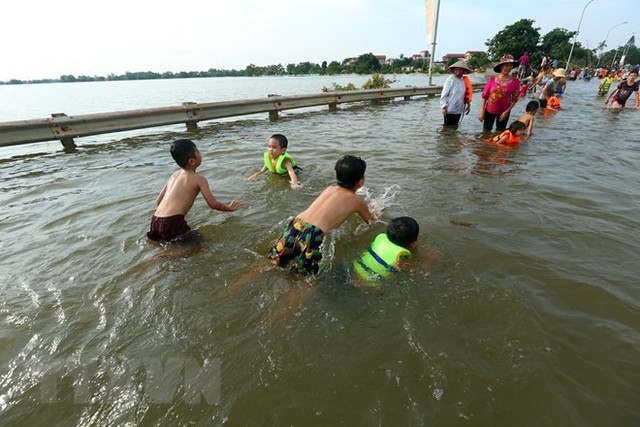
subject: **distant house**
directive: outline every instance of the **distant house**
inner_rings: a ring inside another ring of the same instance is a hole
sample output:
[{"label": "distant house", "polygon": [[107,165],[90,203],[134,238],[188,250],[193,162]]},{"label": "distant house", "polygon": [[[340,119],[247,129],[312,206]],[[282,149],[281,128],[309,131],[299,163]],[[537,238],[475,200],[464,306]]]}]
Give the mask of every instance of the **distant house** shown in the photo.
[{"label": "distant house", "polygon": [[374,55],[375,58],[379,61],[380,65],[384,65],[386,63],[387,59],[386,55]]},{"label": "distant house", "polygon": [[467,51],[465,55],[465,60],[468,61],[472,55],[486,55],[486,52],[484,51]]},{"label": "distant house", "polygon": [[430,53],[427,51],[424,50],[417,54],[412,55],[411,59],[414,61],[422,61],[429,60],[430,58]]},{"label": "distant house", "polygon": [[442,61],[445,63],[447,63],[452,59],[460,60],[464,60],[466,58],[466,54],[460,54],[452,53],[448,53],[442,57]]}]

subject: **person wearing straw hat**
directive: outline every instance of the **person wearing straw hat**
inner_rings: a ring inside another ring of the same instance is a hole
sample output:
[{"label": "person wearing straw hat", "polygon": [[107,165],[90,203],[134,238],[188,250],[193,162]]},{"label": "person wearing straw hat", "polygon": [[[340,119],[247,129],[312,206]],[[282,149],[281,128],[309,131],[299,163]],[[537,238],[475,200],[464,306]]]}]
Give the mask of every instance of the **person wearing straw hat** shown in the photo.
[{"label": "person wearing straw hat", "polygon": [[447,68],[451,74],[444,83],[440,97],[440,105],[445,126],[453,125],[457,125],[464,114],[469,114],[469,108],[473,91],[469,89],[471,84],[465,74],[469,74],[471,70],[465,61],[458,61]]},{"label": "person wearing straw hat", "polygon": [[443,86],[440,99],[441,110],[444,118],[444,125],[458,125],[463,115],[469,113],[472,91],[468,94],[470,83],[467,83],[468,79],[464,75],[472,72],[465,61],[460,60],[448,67],[448,71],[452,73],[446,80]]},{"label": "person wearing straw hat", "polygon": [[483,128],[488,131],[492,130],[494,123],[496,123],[496,130],[500,131],[504,131],[508,123],[510,112],[517,102],[519,94],[520,86],[519,80],[510,74],[517,62],[512,55],[503,55],[493,69],[499,75],[489,78],[482,92],[481,106],[478,118],[483,124]]},{"label": "person wearing straw hat", "polygon": [[540,104],[541,108],[545,108],[549,99],[557,92],[558,84],[560,80],[566,77],[566,73],[564,68],[558,68],[552,72],[553,78],[549,79],[542,90],[539,99]]}]

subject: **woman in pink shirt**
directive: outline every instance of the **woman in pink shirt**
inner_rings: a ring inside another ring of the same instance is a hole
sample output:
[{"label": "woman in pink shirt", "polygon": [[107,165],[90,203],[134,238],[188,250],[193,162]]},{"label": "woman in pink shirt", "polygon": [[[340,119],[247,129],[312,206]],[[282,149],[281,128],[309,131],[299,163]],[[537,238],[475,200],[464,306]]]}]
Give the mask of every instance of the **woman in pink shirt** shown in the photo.
[{"label": "woman in pink shirt", "polygon": [[513,107],[517,102],[520,88],[520,84],[518,79],[511,76],[511,72],[517,63],[511,54],[501,57],[499,63],[493,68],[499,75],[489,78],[482,92],[481,107],[478,119],[483,123],[484,130],[491,131],[496,120],[496,130],[501,131],[505,130],[508,123],[510,112]]}]

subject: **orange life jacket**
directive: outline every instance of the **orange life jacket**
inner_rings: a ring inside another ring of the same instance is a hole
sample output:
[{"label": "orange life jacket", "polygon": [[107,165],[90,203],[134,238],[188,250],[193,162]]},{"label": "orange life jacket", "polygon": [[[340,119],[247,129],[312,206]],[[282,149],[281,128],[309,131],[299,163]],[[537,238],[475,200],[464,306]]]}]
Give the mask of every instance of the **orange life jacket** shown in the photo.
[{"label": "orange life jacket", "polygon": [[514,144],[519,143],[520,139],[520,137],[519,136],[515,136],[511,131],[507,130],[505,130],[500,134],[492,138],[483,140],[486,142],[497,143],[502,137],[506,135],[508,136],[507,140],[502,143],[506,144]]},{"label": "orange life jacket", "polygon": [[465,102],[466,104],[470,104],[473,98],[473,87],[471,82],[469,78],[465,75],[463,75],[463,79],[465,83],[466,88],[465,97]]},{"label": "orange life jacket", "polygon": [[561,108],[561,99],[557,97],[554,96],[549,98],[547,103],[547,107],[551,109],[557,110]]}]

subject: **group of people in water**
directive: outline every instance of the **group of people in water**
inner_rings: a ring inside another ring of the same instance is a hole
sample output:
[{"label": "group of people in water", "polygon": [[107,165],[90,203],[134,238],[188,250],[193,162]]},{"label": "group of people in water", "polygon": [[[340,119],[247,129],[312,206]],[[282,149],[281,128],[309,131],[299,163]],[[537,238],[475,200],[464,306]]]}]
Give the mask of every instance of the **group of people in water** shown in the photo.
[{"label": "group of people in water", "polygon": [[[489,77],[482,91],[480,111],[478,117],[485,131],[492,131],[495,123],[496,130],[502,133],[484,141],[502,144],[517,144],[522,133],[532,134],[536,111],[540,108],[554,110],[560,110],[567,77],[565,68],[555,68],[557,61],[552,59],[542,64],[539,72],[523,78],[529,63],[526,51],[518,62],[510,55],[504,55],[492,69],[497,75]],[[471,70],[465,61],[458,61],[447,68],[452,74],[444,83],[440,101],[445,126],[457,125],[465,114],[469,113],[474,92],[467,76]],[[628,67],[625,71],[602,73],[603,79],[599,89],[599,95],[603,96],[607,94],[615,76],[619,75],[620,83],[606,98],[605,105],[611,100],[611,108],[624,108],[629,97],[635,92],[635,108],[640,107],[640,95],[637,81],[638,69]],[[534,99],[526,105],[526,114],[507,127],[511,112],[519,99],[526,97],[530,91]]]},{"label": "group of people in water", "polygon": [[[292,219],[274,244],[268,255],[273,264],[299,274],[315,274],[319,272],[322,255],[321,247],[326,235],[346,221],[355,212],[366,223],[379,219],[380,214],[373,210],[357,192],[365,183],[366,162],[358,156],[344,155],[338,159],[334,167],[337,183],[328,187],[318,195],[308,208]],[[212,193],[206,178],[196,172],[202,161],[202,156],[194,142],[188,139],[178,139],[171,144],[170,153],[180,169],[171,175],[157,197],[157,208],[152,218],[147,238],[162,243],[192,244],[201,242],[202,235],[188,226],[185,218],[200,192],[211,209],[222,211],[234,211],[242,205],[238,199],[226,204],[218,201]],[[379,234],[368,249],[353,264],[354,270],[364,283],[379,284],[379,280],[398,270],[402,261],[406,259],[417,246],[419,226],[416,220],[406,215],[390,220],[385,232]],[[297,190],[301,188],[296,171],[298,167],[296,161],[288,152],[288,140],[283,134],[274,134],[268,139],[267,150],[263,155],[264,164],[260,170],[245,179],[250,180],[266,172],[290,177],[291,188]]]},{"label": "group of people in water", "polygon": [[[357,192],[365,183],[366,162],[358,156],[344,155],[335,163],[336,184],[329,186],[316,197],[309,207],[290,221],[269,252],[268,257],[274,265],[302,274],[315,274],[319,272],[324,238],[332,230],[340,226],[353,214],[358,214],[362,220],[368,223],[379,218],[379,213],[375,212]],[[484,141],[497,144],[517,144],[522,134],[532,135],[536,112],[541,108],[556,110],[560,108],[566,77],[565,69],[543,69],[535,79],[518,79],[521,68],[512,73],[519,64],[511,55],[504,55],[493,68],[496,75],[488,78],[481,95],[481,105],[478,117],[485,131],[491,132],[494,127],[500,133]],[[196,243],[202,241],[202,235],[188,226],[185,218],[200,192],[211,209],[222,211],[234,211],[242,205],[238,199],[224,204],[215,198],[206,179],[196,172],[202,161],[202,156],[194,142],[188,139],[178,139],[171,144],[170,153],[180,169],[171,175],[157,197],[157,208],[151,220],[148,238],[161,243]],[[386,231],[378,235],[370,246],[353,264],[354,273],[367,282],[374,283],[400,269],[401,265],[417,247],[419,226],[414,218],[403,216],[389,221]],[[467,76],[472,71],[464,61],[458,61],[447,68],[452,74],[444,83],[440,101],[445,126],[457,125],[463,117],[469,113],[473,95],[473,87]],[[283,134],[274,134],[268,140],[262,167],[245,179],[250,180],[268,172],[289,177],[291,189],[298,190],[302,187],[297,176],[298,164],[288,150],[288,140]],[[638,93],[637,70],[630,70],[625,77],[608,96],[605,103],[611,99],[613,107],[624,107],[632,93],[636,93],[636,109],[640,104],[640,97]],[[525,98],[530,90],[535,98],[526,104],[526,113],[507,127],[512,110],[520,98]]]}]

